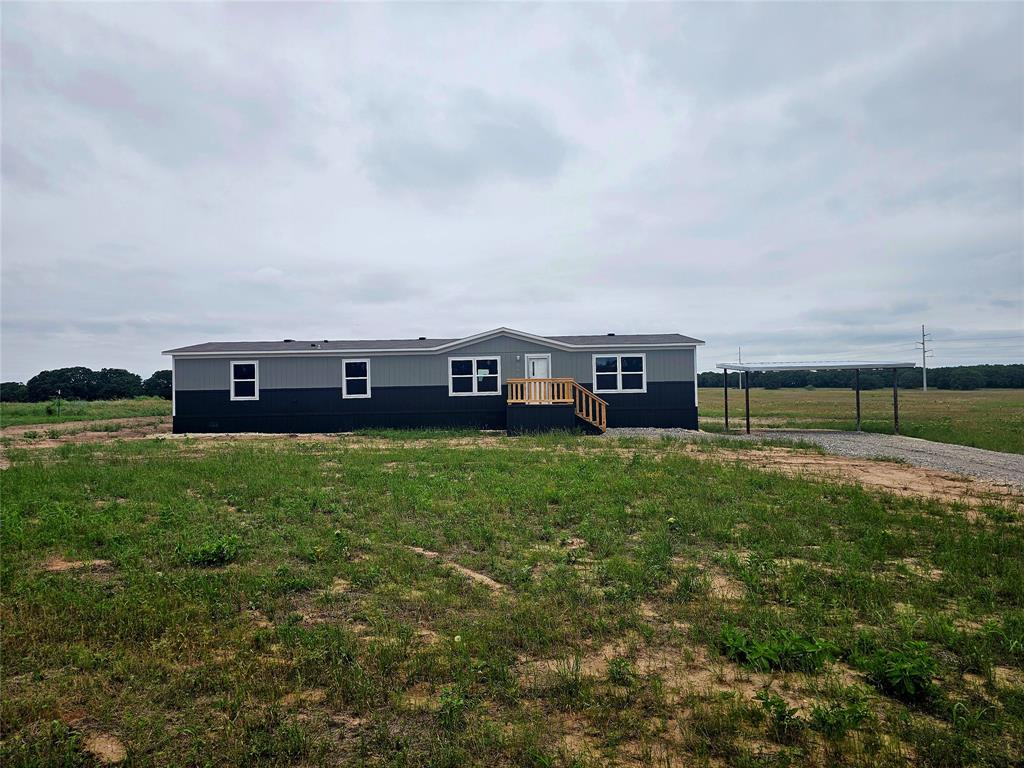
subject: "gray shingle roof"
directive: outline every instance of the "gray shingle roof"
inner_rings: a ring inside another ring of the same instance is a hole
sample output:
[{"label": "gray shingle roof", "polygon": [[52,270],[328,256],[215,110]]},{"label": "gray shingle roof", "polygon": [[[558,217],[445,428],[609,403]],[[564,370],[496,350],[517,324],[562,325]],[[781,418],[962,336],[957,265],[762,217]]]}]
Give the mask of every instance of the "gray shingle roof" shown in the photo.
[{"label": "gray shingle roof", "polygon": [[209,342],[167,350],[167,353],[177,354],[223,352],[253,352],[301,351],[315,349],[320,349],[325,351],[415,349],[430,349],[456,340],[454,339],[427,339],[399,340],[327,340],[263,341]]},{"label": "gray shingle roof", "polygon": [[[164,354],[263,353],[267,352],[308,351],[352,351],[430,350],[464,340],[457,338],[426,338],[422,339],[355,340],[313,340],[209,342],[167,350]],[[675,333],[665,334],[583,335],[534,337],[541,341],[545,339],[571,346],[588,347],[608,347],[677,344],[703,344],[701,340]],[[508,329],[499,329],[514,334],[521,333]],[[466,337],[467,342],[476,337]]]},{"label": "gray shingle roof", "polygon": [[544,337],[572,345],[590,346],[601,345],[639,345],[662,344],[702,344],[704,341],[676,333],[668,334],[644,334],[588,335],[553,336]]}]

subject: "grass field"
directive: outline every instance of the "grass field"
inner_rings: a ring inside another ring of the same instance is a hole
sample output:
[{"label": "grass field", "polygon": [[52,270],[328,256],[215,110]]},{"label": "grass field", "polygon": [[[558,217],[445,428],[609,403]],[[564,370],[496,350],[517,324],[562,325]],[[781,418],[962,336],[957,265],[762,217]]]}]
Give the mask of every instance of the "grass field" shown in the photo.
[{"label": "grass field", "polygon": [[580,438],[426,437],[422,435],[296,440],[211,441],[163,439],[7,451],[13,466],[1,473],[3,668],[1,764],[6,765],[88,765],[95,755],[126,750],[131,765],[595,766],[599,765],[1010,766],[1024,760],[1024,534],[1020,509],[985,505],[968,516],[964,508],[755,470],[723,459],[748,448]]},{"label": "grass field", "polygon": [[[1024,453],[1024,390],[989,389],[972,391],[931,390],[927,394],[917,390],[900,390],[900,432],[904,435],[1007,452]],[[770,428],[855,429],[855,401],[853,391],[840,389],[751,389],[751,414],[753,427],[760,429]],[[887,389],[862,392],[862,426],[866,431],[892,433],[892,391]],[[720,431],[723,427],[723,393],[721,388],[702,388],[699,393],[701,429]],[[735,429],[743,428],[744,402],[743,391],[733,389],[729,394],[730,426]]]},{"label": "grass field", "polygon": [[[901,434],[933,440],[1024,454],[1024,390],[984,390],[961,392],[934,390],[926,394],[916,390],[905,390],[900,395]],[[778,428],[852,429],[855,425],[853,392],[839,389],[787,389],[771,390],[755,389],[751,391],[753,424],[757,429]],[[79,401],[63,402],[59,418],[52,403],[0,403],[0,427],[128,417],[170,416],[170,402],[157,398],[139,398],[131,400],[87,402]],[[873,390],[862,392],[863,428],[868,431],[892,433],[892,409],[891,390]],[[721,388],[702,388],[699,393],[701,429],[719,432],[723,427],[723,397]],[[730,419],[735,429],[742,428],[743,392],[732,390],[730,394]]]},{"label": "grass field", "polygon": [[169,416],[171,412],[171,402],[162,398],[150,397],[140,397],[135,399],[103,401],[61,401],[59,416],[56,401],[33,403],[18,403],[6,402],[0,403],[0,427],[31,424],[52,424],[76,421],[153,416]]}]

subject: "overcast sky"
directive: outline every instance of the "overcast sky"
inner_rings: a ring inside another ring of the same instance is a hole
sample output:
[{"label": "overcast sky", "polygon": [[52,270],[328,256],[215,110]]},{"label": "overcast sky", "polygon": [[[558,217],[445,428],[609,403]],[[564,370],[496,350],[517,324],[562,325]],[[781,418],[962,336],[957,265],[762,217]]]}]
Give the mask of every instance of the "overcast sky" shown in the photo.
[{"label": "overcast sky", "polygon": [[170,364],[161,349],[212,340],[461,336],[504,325],[539,334],[676,331],[706,339],[701,369],[744,351],[744,359],[911,359],[922,321],[934,332],[935,364],[1024,361],[1024,6],[1019,4],[681,5],[162,5],[2,4],[2,377],[22,381],[44,368],[72,365],[126,367],[144,375]]}]

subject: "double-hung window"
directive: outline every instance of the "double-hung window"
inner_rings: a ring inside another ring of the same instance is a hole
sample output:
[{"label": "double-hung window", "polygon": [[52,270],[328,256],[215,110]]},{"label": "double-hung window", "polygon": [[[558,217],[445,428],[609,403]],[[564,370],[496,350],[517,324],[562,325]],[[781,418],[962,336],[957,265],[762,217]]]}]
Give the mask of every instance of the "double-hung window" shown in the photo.
[{"label": "double-hung window", "polygon": [[258,361],[230,361],[231,381],[230,400],[259,400]]},{"label": "double-hung window", "polygon": [[646,359],[644,354],[611,354],[607,355],[594,355],[594,393],[634,392],[641,393],[646,392]]},{"label": "double-hung window", "polygon": [[342,393],[344,398],[367,398],[371,397],[370,380],[370,361],[366,359],[348,359],[343,361],[343,382]]},{"label": "double-hung window", "polygon": [[480,358],[449,358],[449,396],[490,395],[501,395],[500,378],[500,357],[482,357]]}]

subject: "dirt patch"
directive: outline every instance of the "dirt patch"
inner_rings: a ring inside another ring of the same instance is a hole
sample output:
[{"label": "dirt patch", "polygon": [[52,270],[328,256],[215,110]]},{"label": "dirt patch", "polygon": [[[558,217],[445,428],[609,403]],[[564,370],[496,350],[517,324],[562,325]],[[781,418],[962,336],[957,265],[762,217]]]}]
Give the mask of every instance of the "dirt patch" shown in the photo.
[{"label": "dirt patch", "polygon": [[254,609],[247,612],[254,625],[258,628],[265,629],[272,628],[274,625],[264,613],[258,609]]},{"label": "dirt patch", "polygon": [[295,692],[285,695],[279,702],[280,706],[287,708],[294,708],[303,705],[313,705],[321,703],[326,699],[326,692],[322,689],[312,689],[303,691]]},{"label": "dirt patch", "polygon": [[429,683],[421,682],[412,686],[400,694],[399,697],[403,707],[410,709],[422,711],[438,711],[440,703],[435,690]]},{"label": "dirt patch", "polygon": [[[1016,507],[1024,505],[1024,495],[1005,486],[920,467],[888,461],[809,453],[792,449],[771,447],[757,450],[738,451],[729,455],[730,459],[764,469],[776,470],[788,475],[808,475],[850,482],[902,496],[924,497],[947,502],[958,502],[968,506],[967,517],[973,521],[978,517],[977,508],[983,504],[1000,503]],[[722,452],[694,451],[692,455],[703,458],[723,458]]]},{"label": "dirt patch", "polygon": [[425,557],[430,560],[434,560],[448,568],[477,583],[481,584],[494,592],[502,592],[506,590],[506,586],[503,584],[482,573],[470,569],[453,562],[444,560],[441,554],[436,552],[413,546],[406,546],[408,550]]},{"label": "dirt patch", "polygon": [[11,441],[19,448],[51,448],[69,443],[78,444],[130,439],[141,439],[171,433],[171,421],[169,417],[152,416],[96,420],[53,424],[22,425],[7,427],[0,430],[0,438]]},{"label": "dirt patch", "polygon": [[928,581],[937,582],[941,580],[944,574],[941,569],[935,568],[923,563],[917,558],[909,557],[896,561],[914,576]]},{"label": "dirt patch", "polygon": [[1024,670],[1003,666],[995,666],[993,669],[993,676],[996,683],[998,685],[1024,689]]},{"label": "dirt patch", "polygon": [[[680,702],[693,695],[702,696],[721,693],[736,693],[749,700],[768,685],[791,705],[807,713],[817,700],[806,691],[814,689],[813,681],[803,674],[785,672],[763,673],[746,669],[707,650],[703,645],[689,644],[681,647],[664,643],[652,645],[646,644],[636,636],[627,636],[607,643],[577,656],[521,661],[518,667],[520,680],[527,686],[550,684],[559,674],[577,674],[596,679],[606,678],[611,660],[625,657],[639,675],[656,675],[661,678],[670,701]],[[835,673],[844,683],[851,685],[860,682],[859,677],[851,670],[836,667]]]},{"label": "dirt patch", "polygon": [[724,573],[716,569],[711,569],[709,573],[710,583],[710,595],[725,602],[736,602],[742,600],[744,596],[744,588],[742,584]]},{"label": "dirt patch", "polygon": [[118,738],[110,734],[100,733],[89,734],[85,739],[84,744],[85,750],[92,754],[99,763],[109,765],[121,763],[127,758],[126,748]]},{"label": "dirt patch", "polygon": [[55,556],[45,560],[42,566],[46,572],[55,573],[81,572],[108,573],[114,570],[111,561],[102,559],[90,560],[67,560],[59,556]]}]

